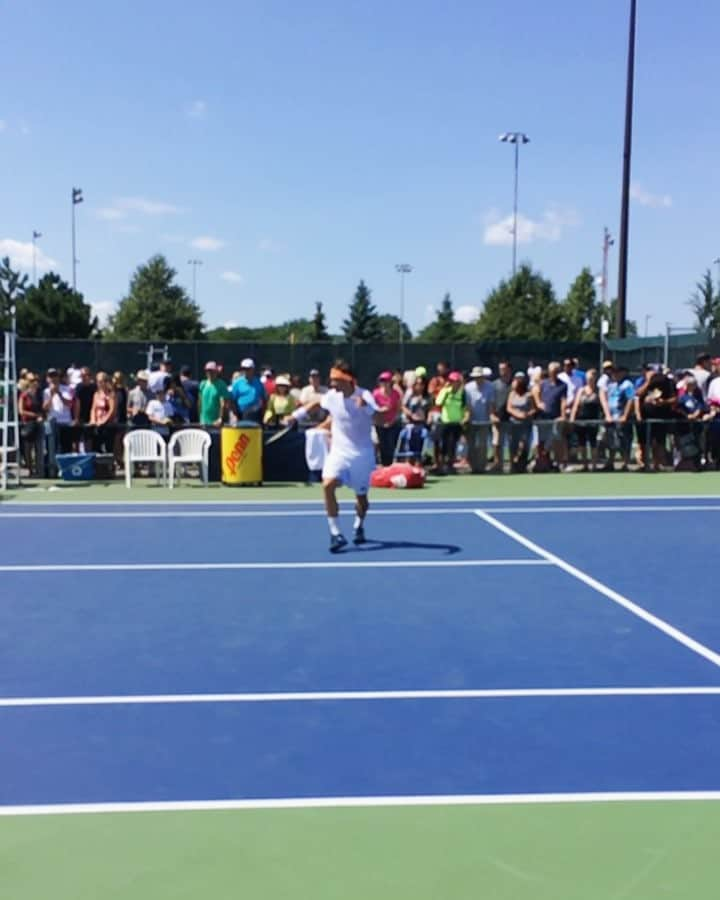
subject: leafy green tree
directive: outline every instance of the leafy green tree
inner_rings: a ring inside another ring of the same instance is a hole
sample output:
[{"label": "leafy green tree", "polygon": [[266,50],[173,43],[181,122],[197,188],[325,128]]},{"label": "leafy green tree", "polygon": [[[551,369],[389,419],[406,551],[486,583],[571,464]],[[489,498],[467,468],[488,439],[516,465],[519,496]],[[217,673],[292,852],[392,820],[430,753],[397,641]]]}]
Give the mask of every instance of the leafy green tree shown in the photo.
[{"label": "leafy green tree", "polygon": [[[380,314],[378,318],[381,334],[380,340],[385,343],[398,343],[400,334],[400,325],[401,321],[399,317],[393,314]],[[402,326],[403,341],[407,342],[412,340],[412,333],[407,324],[403,321]]]},{"label": "leafy green tree", "polygon": [[23,301],[18,305],[18,331],[23,337],[34,338],[49,338],[86,339],[98,333],[98,319],[92,315],[91,306],[84,302],[82,294],[75,291],[55,273],[48,273],[39,281],[38,285],[27,288]]},{"label": "leafy green tree", "polygon": [[175,282],[176,272],[162,255],[157,255],[137,268],[131,280],[128,294],[120,303],[117,311],[109,320],[108,337],[115,339],[150,341],[155,340],[194,340],[204,337],[204,327],[200,309],[188,296],[184,288]]},{"label": "leafy green tree", "polygon": [[696,289],[688,302],[695,316],[695,320],[698,330],[714,333],[720,329],[720,289],[716,294],[711,270],[707,269],[700,280],[696,284]]},{"label": "leafy green tree", "polygon": [[343,332],[346,340],[352,342],[380,342],[383,338],[381,326],[377,310],[371,300],[371,292],[361,279],[349,308],[349,314],[343,323]]},{"label": "leafy green tree", "polygon": [[331,341],[331,336],[327,329],[327,324],[322,302],[316,302],[315,307],[315,314],[312,321],[312,335],[311,340],[314,342],[327,342]]},{"label": "leafy green tree", "polygon": [[[609,330],[606,337],[612,339],[617,336],[616,321],[617,303],[617,299],[614,299],[608,304],[597,303],[593,311],[593,315],[592,320],[586,334],[585,340],[600,341],[601,321],[604,318],[609,324]],[[634,320],[626,319],[626,335],[630,337],[638,335],[638,329],[637,324]]]},{"label": "leafy green tree", "polygon": [[451,343],[461,339],[462,325],[456,321],[450,293],[445,293],[441,306],[436,312],[436,319],[419,332],[417,337],[417,341]]},{"label": "leafy green tree", "polygon": [[487,297],[481,314],[473,329],[475,340],[563,340],[564,323],[561,306],[556,299],[552,283],[538,272],[534,272],[529,264],[522,264],[514,277],[502,281]]},{"label": "leafy green tree", "polygon": [[10,327],[11,315],[11,310],[13,306],[18,309],[24,298],[28,282],[28,275],[22,275],[12,268],[9,257],[5,257],[0,262],[0,328],[4,329]]},{"label": "leafy green tree", "polygon": [[562,304],[562,314],[565,326],[565,339],[570,341],[593,340],[598,340],[598,332],[592,330],[597,299],[595,281],[590,268],[584,267],[570,287],[568,293]]}]

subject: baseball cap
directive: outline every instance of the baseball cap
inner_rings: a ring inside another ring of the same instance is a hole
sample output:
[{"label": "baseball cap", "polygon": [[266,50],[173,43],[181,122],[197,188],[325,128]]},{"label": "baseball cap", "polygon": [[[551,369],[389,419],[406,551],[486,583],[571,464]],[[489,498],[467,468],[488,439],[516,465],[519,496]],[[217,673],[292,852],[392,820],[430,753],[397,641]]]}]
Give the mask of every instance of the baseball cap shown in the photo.
[{"label": "baseball cap", "polygon": [[309,375],[312,376],[320,376],[320,371],[316,368],[314,368],[309,371]]},{"label": "baseball cap", "polygon": [[483,376],[486,377],[490,377],[492,374],[492,369],[489,367],[483,367]]},{"label": "baseball cap", "polygon": [[255,369],[255,364],[253,358],[246,358],[241,361],[240,368],[243,369]]},{"label": "baseball cap", "polygon": [[378,381],[392,381],[392,374],[389,370],[385,370],[380,373],[378,377]]},{"label": "baseball cap", "polygon": [[462,380],[462,377],[460,373],[456,371],[451,371],[448,376],[448,381],[453,382],[458,382]]},{"label": "baseball cap", "polygon": [[716,366],[720,366],[720,357],[715,357],[711,359],[711,364]]},{"label": "baseball cap", "polygon": [[190,376],[192,372],[192,370],[190,366],[186,364],[184,364],[181,368],[180,370],[180,374],[184,376]]},{"label": "baseball cap", "polygon": [[483,367],[479,366],[474,366],[470,373],[470,378],[485,377],[486,371]]},{"label": "baseball cap", "polygon": [[416,376],[421,378],[426,376],[427,374],[427,368],[424,366],[419,366],[415,368],[415,374]]},{"label": "baseball cap", "polygon": [[49,368],[47,371],[47,376],[54,377],[58,375],[59,373],[57,369],[55,368]]},{"label": "baseball cap", "polygon": [[205,365],[204,369],[206,370],[204,371],[218,371],[218,366],[216,362],[214,361],[208,361]]}]

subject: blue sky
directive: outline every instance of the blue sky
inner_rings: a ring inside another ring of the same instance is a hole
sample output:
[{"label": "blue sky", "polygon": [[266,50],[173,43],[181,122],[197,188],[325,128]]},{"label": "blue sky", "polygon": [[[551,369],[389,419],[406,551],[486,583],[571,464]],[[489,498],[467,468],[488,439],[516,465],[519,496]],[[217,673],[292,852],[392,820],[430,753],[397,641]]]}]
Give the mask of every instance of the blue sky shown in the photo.
[{"label": "blue sky", "polygon": [[[415,266],[407,282],[406,318],[416,330],[449,290],[457,308],[480,308],[489,289],[511,269],[511,240],[505,221],[512,210],[512,149],[496,140],[503,130],[524,130],[532,139],[521,155],[519,254],[551,278],[561,296],[584,264],[600,271],[603,225],[618,233],[628,0],[513,0],[412,0],[329,0],[180,3],[161,0],[115,2],[0,0],[5,39],[0,64],[0,163],[4,174],[0,210],[0,252],[29,267],[31,231],[38,229],[41,267],[50,265],[71,278],[70,189],[80,185],[86,200],[78,209],[78,287],[103,315],[123,296],[134,267],[158,251],[166,254],[185,285],[191,286],[190,258],[200,259],[197,296],[208,324],[260,324],[312,313],[316,299],[324,302],[332,329],[338,329],[359,278],[365,278],[381,311],[399,311],[398,262]],[[628,313],[651,331],[692,322],[685,302],[702,271],[720,255],[717,69],[720,5],[714,0],[640,0]],[[610,292],[617,283],[617,244],[610,256]]]}]

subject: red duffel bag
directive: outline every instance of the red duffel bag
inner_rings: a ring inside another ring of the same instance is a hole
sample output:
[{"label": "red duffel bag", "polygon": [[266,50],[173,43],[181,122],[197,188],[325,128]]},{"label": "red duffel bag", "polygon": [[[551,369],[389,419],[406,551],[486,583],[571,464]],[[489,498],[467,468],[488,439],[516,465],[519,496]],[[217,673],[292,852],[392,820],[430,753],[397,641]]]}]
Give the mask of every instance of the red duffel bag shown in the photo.
[{"label": "red duffel bag", "polygon": [[380,488],[423,488],[425,481],[425,472],[423,468],[406,463],[397,463],[392,465],[375,469],[372,474],[370,486]]}]

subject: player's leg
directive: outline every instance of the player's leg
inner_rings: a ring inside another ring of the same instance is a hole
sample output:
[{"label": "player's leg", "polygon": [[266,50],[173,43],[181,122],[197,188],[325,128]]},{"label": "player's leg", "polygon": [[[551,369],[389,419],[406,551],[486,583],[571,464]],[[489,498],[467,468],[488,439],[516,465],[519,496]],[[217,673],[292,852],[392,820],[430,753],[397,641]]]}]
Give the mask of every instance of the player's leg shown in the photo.
[{"label": "player's leg", "polygon": [[366,539],[364,528],[365,521],[369,508],[369,499],[367,493],[356,494],[355,509],[356,513],[354,523],[354,535],[353,542],[357,545],[365,543]]},{"label": "player's leg", "polygon": [[341,483],[338,479],[330,477],[323,478],[323,489],[325,506],[331,538],[330,549],[331,552],[338,552],[342,547],[346,546],[347,542],[340,530],[339,523],[339,506],[336,495],[336,491]]}]

